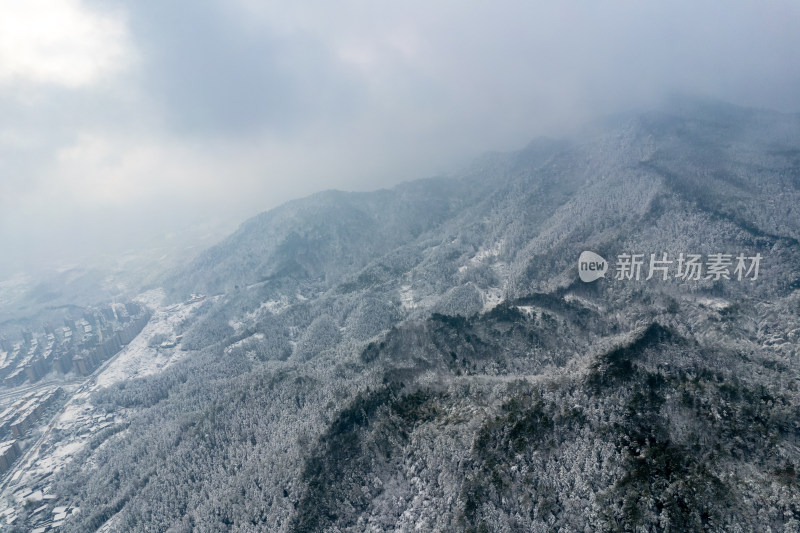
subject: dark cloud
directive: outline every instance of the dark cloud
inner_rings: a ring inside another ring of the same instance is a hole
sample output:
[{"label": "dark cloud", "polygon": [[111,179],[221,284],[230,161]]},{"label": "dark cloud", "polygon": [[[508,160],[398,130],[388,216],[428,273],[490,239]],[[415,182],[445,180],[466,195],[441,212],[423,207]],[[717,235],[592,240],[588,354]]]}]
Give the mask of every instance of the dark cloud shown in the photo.
[{"label": "dark cloud", "polygon": [[[671,93],[694,94],[738,104],[800,112],[800,5],[795,2],[612,2],[376,3],[358,1],[285,3],[238,0],[104,2],[84,0],[85,9],[121,15],[133,54],[119,70],[79,86],[0,81],[0,246],[10,256],[49,257],[42,249],[71,250],[70,239],[81,232],[92,235],[94,247],[132,238],[137,228],[152,233],[214,213],[242,219],[295,197],[326,188],[371,189],[451,170],[487,150],[515,150],[539,135],[562,136],[605,114],[654,106]],[[130,224],[136,213],[147,213],[147,223]]]},{"label": "dark cloud", "polygon": [[47,181],[46,168],[53,163],[57,150],[74,139],[76,128],[105,128],[114,115],[108,111],[115,109],[115,103],[106,93],[94,91],[78,91],[57,87],[0,88],[0,169],[0,187],[4,193],[0,197],[0,208],[7,209],[16,202],[15,195],[30,191]]},{"label": "dark cloud", "polygon": [[183,133],[242,136],[269,130],[284,130],[297,127],[319,118],[320,114],[344,116],[355,100],[356,87],[338,68],[327,47],[312,35],[279,35],[249,26],[241,11],[223,2],[170,1],[148,1],[127,4],[134,41],[144,57],[144,84],[151,97],[160,107],[169,124]]}]

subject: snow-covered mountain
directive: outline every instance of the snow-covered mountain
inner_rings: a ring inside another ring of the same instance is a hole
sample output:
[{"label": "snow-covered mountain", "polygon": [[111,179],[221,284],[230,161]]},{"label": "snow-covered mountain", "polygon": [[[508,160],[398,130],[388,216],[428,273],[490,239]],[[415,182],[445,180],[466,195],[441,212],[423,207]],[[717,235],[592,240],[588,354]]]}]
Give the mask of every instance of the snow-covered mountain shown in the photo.
[{"label": "snow-covered mountain", "polygon": [[[516,153],[486,155],[458,175],[417,181],[371,193],[324,192],[259,215],[170,277],[165,289],[175,302],[197,292],[211,296],[173,331],[188,357],[157,374],[95,392],[94,405],[127,421],[99,438],[53,481],[59,497],[82,511],[64,524],[67,530],[160,531],[407,531],[798,530],[800,524],[800,117],[684,98],[653,112],[612,117],[570,140],[538,140]],[[578,256],[589,250],[608,260],[607,276],[587,284],[578,278]],[[690,256],[699,256],[700,280],[685,272]],[[623,266],[641,253],[640,276]]]}]

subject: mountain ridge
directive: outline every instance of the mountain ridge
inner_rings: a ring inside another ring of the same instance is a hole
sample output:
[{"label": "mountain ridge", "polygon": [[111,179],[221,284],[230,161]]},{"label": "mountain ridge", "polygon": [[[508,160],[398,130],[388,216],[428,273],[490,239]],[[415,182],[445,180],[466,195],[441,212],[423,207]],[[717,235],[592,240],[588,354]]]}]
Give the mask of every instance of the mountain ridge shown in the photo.
[{"label": "mountain ridge", "polygon": [[[80,457],[99,466],[89,472],[73,467],[58,475],[54,486],[85,509],[67,530],[93,529],[103,524],[121,530],[346,531],[434,530],[438,531],[665,530],[797,529],[800,525],[800,392],[800,269],[797,148],[800,144],[800,117],[699,102],[675,111],[638,114],[568,141],[539,140],[512,154],[488,154],[457,176],[414,182],[374,193],[324,192],[259,215],[171,278],[174,299],[194,291],[213,294],[173,332],[190,355],[161,374],[104,389],[91,401],[130,424]],[[591,250],[612,261],[623,254],[740,254],[762,257],[758,279],[644,279],[621,279],[613,269],[592,284],[579,281],[576,262],[581,251]]]}]

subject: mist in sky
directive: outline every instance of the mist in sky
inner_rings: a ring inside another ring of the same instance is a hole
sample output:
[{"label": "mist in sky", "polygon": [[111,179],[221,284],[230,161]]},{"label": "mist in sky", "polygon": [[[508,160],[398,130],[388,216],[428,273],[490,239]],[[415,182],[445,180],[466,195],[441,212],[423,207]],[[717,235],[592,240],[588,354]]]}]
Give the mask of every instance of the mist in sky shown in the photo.
[{"label": "mist in sky", "polygon": [[77,258],[96,252],[128,249],[162,233],[215,219],[229,225],[291,199],[324,189],[366,190],[451,171],[487,150],[516,150],[538,135],[565,136],[588,121],[610,113],[655,105],[668,94],[689,93],[743,105],[800,112],[800,5],[796,2],[492,2],[267,2],[251,0],[199,1],[0,0],[0,271]]}]

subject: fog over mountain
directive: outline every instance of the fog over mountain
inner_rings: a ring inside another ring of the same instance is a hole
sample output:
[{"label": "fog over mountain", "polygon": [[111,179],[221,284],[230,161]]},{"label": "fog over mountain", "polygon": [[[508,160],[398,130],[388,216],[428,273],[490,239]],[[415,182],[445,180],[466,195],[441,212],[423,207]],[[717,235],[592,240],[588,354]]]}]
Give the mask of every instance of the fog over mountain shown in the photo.
[{"label": "fog over mountain", "polygon": [[[45,434],[19,484],[56,496],[45,508],[81,509],[58,524],[66,531],[581,531],[796,530],[800,524],[800,397],[798,393],[800,324],[800,160],[800,116],[682,97],[652,111],[613,116],[565,140],[536,139],[521,151],[488,154],[456,176],[408,182],[389,189],[362,193],[326,192],[288,203],[249,219],[234,233],[164,279],[164,297],[135,349],[128,347],[117,357],[131,368],[152,356],[163,368],[136,376],[114,362],[66,404],[59,431]],[[578,279],[578,256],[590,249],[610,263],[606,276],[588,283]],[[72,425],[70,409],[86,409],[104,423],[81,438]],[[42,469],[66,442],[74,442],[73,456],[54,473]],[[15,504],[18,527],[43,523],[31,505]],[[625,254],[642,254],[641,275],[625,270]],[[700,256],[698,276],[687,274],[690,255]]]},{"label": "fog over mountain", "polygon": [[569,3],[405,4],[145,1],[37,0],[0,2],[0,488],[0,532],[245,532],[800,531],[800,7],[792,2]]},{"label": "fog over mountain", "polygon": [[592,120],[618,111],[651,109],[670,93],[700,94],[740,105],[800,112],[798,4],[791,2],[749,3],[671,2],[667,5],[621,2],[558,5],[513,1],[490,5],[405,2],[400,6],[314,2],[288,6],[244,0],[229,2],[98,2],[83,0],[0,2],[0,110],[4,119],[0,132],[0,271],[4,276],[35,267],[88,262],[98,256],[149,248],[165,234],[216,219],[225,232],[250,216],[299,197],[330,188],[366,191],[420,177],[452,173],[487,150],[512,151],[540,135],[557,137],[577,131]]}]

